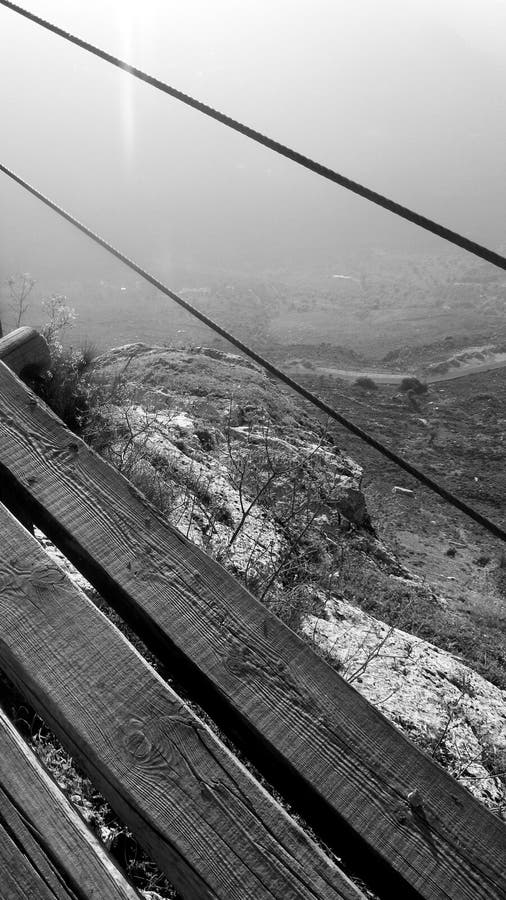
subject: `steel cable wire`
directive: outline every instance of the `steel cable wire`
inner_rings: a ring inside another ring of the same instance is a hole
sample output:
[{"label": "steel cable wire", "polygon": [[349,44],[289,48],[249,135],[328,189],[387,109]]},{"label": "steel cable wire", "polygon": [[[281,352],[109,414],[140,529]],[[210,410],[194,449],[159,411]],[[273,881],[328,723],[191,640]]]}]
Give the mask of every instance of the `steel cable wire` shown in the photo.
[{"label": "steel cable wire", "polygon": [[261,145],[324,178],[352,192],[410,222],[475,255],[501,268],[506,270],[506,257],[384,196],[379,193],[348,178],[242,123],[154,77],[110,53],[101,49],[8,0],[0,0],[1,5],[94,55],[228,127]]}]

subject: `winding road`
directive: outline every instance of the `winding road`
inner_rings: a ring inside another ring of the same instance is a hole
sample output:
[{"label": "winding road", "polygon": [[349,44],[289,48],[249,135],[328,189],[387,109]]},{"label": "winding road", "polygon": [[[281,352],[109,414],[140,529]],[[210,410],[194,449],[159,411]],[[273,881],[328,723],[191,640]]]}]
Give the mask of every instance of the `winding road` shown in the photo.
[{"label": "winding road", "polygon": [[[331,367],[315,366],[312,371],[353,382],[359,377],[369,377],[378,384],[400,384],[405,378],[416,377],[428,384],[438,383],[506,367],[506,352],[500,353],[491,353],[488,359],[480,359],[475,356],[471,356],[468,362],[457,363],[447,359],[441,362],[447,363],[450,367],[447,372],[441,373],[420,370],[402,373],[373,370],[364,371],[360,370],[339,369]],[[299,365],[293,368],[306,372],[309,371],[304,367]],[[481,348],[471,348],[480,352]],[[467,351],[461,350],[459,356]]]}]

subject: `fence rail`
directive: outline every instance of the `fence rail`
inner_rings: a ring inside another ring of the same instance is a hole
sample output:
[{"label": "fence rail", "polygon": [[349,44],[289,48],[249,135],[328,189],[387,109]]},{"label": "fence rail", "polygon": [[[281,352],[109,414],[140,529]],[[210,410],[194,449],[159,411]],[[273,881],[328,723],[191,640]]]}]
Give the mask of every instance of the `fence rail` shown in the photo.
[{"label": "fence rail", "polygon": [[[405,738],[387,720],[216,563],[172,528],[132,485],[77,438],[0,362],[0,500],[39,526],[147,644],[167,668],[293,805],[306,816],[319,836],[363,871],[382,894],[438,900],[498,900],[506,894],[505,827],[461,786]],[[176,696],[147,667],[119,633],[84,598],[57,577],[33,539],[3,513],[0,518],[1,538],[9,549],[0,562],[0,577],[16,586],[1,594],[0,663],[29,695],[121,813],[188,897],[356,897],[361,895],[244,771],[203,725],[195,724]],[[414,790],[421,802],[409,802]]]},{"label": "fence rail", "polygon": [[0,539],[3,551],[0,575],[3,579],[0,606],[3,629],[0,645],[0,663],[8,676],[24,694],[147,850],[185,897],[256,900],[289,897],[295,900],[360,900],[361,894],[349,881],[142,658],[114,626],[70,580],[5,509],[0,509]]},{"label": "fence rail", "polygon": [[120,873],[96,838],[68,802],[6,717],[0,710],[0,870],[2,874],[0,894],[10,900],[25,900],[28,896],[42,900],[81,900],[83,885],[89,895],[101,900],[140,900],[139,896]]}]

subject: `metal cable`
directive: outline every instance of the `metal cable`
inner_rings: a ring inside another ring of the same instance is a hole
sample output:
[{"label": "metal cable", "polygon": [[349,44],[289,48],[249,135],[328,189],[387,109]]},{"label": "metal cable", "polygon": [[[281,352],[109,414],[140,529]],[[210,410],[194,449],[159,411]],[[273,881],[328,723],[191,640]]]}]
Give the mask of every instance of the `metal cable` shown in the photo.
[{"label": "metal cable", "polygon": [[271,374],[325,414],[372,447],[452,505],[497,537],[506,543],[506,530],[480,513],[381,442],[339,413],[320,398],[305,388],[203,313],[189,303],[128,257],[8,168],[0,162],[0,171],[16,182],[122,262],[148,282],[214,331]]},{"label": "metal cable", "polygon": [[356,194],[461,248],[501,268],[506,270],[506,257],[481,245],[474,241],[352,180],[222,113],[103,50],[7,0],[0,0],[0,4],[133,76],[221,123],[263,146],[322,177]]}]

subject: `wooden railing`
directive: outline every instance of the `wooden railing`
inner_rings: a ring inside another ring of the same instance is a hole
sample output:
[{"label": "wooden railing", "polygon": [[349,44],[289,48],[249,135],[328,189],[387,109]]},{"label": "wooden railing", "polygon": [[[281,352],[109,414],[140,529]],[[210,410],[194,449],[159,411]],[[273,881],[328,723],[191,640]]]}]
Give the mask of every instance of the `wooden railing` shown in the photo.
[{"label": "wooden railing", "polygon": [[[166,669],[291,805],[307,819],[317,836],[368,880],[384,897],[467,900],[506,897],[506,827],[426,755],[421,752],[219,565],[174,530],[131,484],[68,430],[4,363],[0,362],[0,499],[7,508],[0,507],[0,663],[185,898],[358,898],[362,895],[341,870],[162,679],[86,596],[73,585],[6,508],[40,527],[154,653]],[[54,806],[55,796],[39,792],[29,808],[19,781],[6,787],[37,831],[46,834],[47,803]],[[90,890],[84,896],[117,896],[96,889],[91,876],[111,881],[110,871],[100,862],[90,867]],[[55,838],[48,853],[72,877],[73,855],[59,852]],[[132,896],[119,875],[114,884],[119,896]],[[15,766],[0,759],[0,781]],[[88,837],[86,853],[95,852]]]}]

